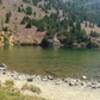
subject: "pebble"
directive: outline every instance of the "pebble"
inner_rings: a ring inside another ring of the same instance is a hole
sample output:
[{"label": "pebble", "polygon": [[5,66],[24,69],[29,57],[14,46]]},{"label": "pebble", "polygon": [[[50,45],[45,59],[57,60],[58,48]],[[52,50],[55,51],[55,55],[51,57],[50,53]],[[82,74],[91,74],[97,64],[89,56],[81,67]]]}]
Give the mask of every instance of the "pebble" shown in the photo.
[{"label": "pebble", "polygon": [[63,83],[64,82],[60,79],[55,79],[54,81],[56,85],[59,85]]},{"label": "pebble", "polygon": [[33,78],[27,78],[28,83],[29,82],[32,82],[33,80]]},{"label": "pebble", "polygon": [[87,76],[83,75],[81,78],[84,80],[88,79],[87,78]]},{"label": "pebble", "polygon": [[54,80],[54,77],[50,75],[49,75],[46,77],[50,80]]},{"label": "pebble", "polygon": [[45,77],[41,78],[42,81],[48,81],[48,79],[45,75]]}]

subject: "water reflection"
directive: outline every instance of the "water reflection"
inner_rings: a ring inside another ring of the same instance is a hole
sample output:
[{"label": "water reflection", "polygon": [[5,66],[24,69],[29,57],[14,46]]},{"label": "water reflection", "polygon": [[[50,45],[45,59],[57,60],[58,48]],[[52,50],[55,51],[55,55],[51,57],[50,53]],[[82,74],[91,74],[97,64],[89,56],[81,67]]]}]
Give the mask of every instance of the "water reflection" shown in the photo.
[{"label": "water reflection", "polygon": [[43,49],[39,47],[12,47],[8,48],[4,48],[0,49],[0,63],[4,63],[8,65],[10,70],[16,70],[20,72],[35,74],[46,74],[51,73],[56,75],[60,77],[65,76],[75,77],[79,77],[83,75],[84,74],[90,77],[92,77],[96,75],[96,74],[100,74],[100,51],[98,50],[80,49],[50,49],[52,48],[47,49]]}]

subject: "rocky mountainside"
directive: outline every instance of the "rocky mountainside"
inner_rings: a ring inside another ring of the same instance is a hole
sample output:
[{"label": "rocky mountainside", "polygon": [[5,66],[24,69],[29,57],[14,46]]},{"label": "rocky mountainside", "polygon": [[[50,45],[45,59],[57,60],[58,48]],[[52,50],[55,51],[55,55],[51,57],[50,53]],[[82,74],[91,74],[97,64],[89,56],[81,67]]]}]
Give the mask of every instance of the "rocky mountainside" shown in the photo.
[{"label": "rocky mountainside", "polygon": [[[92,34],[98,34],[100,31],[99,32],[100,20],[99,18],[100,14],[100,9],[99,4],[100,4],[99,0],[62,0],[64,1],[60,0],[0,0],[0,30],[3,31],[8,34],[12,33],[15,37],[17,42],[21,44],[40,44],[45,41],[48,43],[48,42],[52,43],[55,41],[67,47],[72,46],[75,44],[80,43],[88,45],[90,43],[89,38],[89,37],[87,34],[88,31],[89,35],[92,31]],[[6,37],[5,34],[4,37]],[[2,36],[2,31],[1,34]],[[98,32],[97,30],[98,28]]]}]

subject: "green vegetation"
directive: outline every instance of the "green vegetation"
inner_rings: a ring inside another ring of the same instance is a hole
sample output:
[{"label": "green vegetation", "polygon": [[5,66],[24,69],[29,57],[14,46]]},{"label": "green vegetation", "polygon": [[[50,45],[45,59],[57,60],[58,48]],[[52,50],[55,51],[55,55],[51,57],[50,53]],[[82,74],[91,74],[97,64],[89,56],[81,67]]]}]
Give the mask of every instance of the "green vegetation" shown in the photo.
[{"label": "green vegetation", "polygon": [[[16,6],[17,8],[17,13],[21,13],[19,14],[18,15],[18,19],[17,17],[16,23],[19,24],[19,23],[25,27],[23,28],[27,28],[30,29],[34,27],[32,26],[36,26],[37,30],[38,31],[42,32],[46,32],[44,39],[48,44],[48,40],[52,41],[51,43],[53,43],[54,36],[55,37],[56,35],[56,37],[64,47],[73,47],[73,44],[79,44],[83,43],[86,44],[86,48],[89,42],[90,44],[90,37],[92,36],[87,35],[85,29],[81,28],[81,25],[83,21],[86,22],[90,21],[89,25],[85,24],[85,26],[90,28],[94,28],[95,26],[96,25],[100,27],[100,18],[99,20],[100,12],[99,8],[100,10],[99,4],[100,4],[99,0],[93,1],[95,0],[82,0],[84,1],[78,0],[21,0],[23,1],[21,5]],[[5,16],[5,21],[3,24],[5,25],[5,23],[9,26],[7,27],[2,27],[2,30],[7,31],[7,30],[12,27],[10,25],[14,24],[16,18],[13,18],[14,16],[10,10]],[[12,14],[12,19],[11,24],[8,25],[9,21],[10,23],[10,18]],[[20,26],[21,25],[17,25],[16,26],[18,30]],[[20,16],[24,16],[23,17],[21,20]],[[32,9],[35,8],[37,9]]]},{"label": "green vegetation", "polygon": [[25,84],[22,88],[22,90],[28,90],[33,92],[34,93],[40,94],[41,92],[41,91],[38,87],[31,85]]},{"label": "green vegetation", "polygon": [[32,4],[36,6],[37,6],[38,2],[42,0],[32,0]]},{"label": "green vegetation", "polygon": [[30,0],[23,0],[23,2],[28,3],[30,3]]},{"label": "green vegetation", "polygon": [[14,86],[14,82],[10,80],[8,80],[3,84],[8,88],[12,88]]},{"label": "green vegetation", "polygon": [[0,4],[2,4],[2,0],[0,0]]},{"label": "green vegetation", "polygon": [[28,15],[32,15],[32,9],[29,5],[28,7],[26,7],[25,13]]},{"label": "green vegetation", "polygon": [[6,14],[6,18],[5,23],[9,23],[10,22],[11,12],[9,12]]},{"label": "green vegetation", "polygon": [[93,37],[100,37],[100,34],[96,32],[91,31],[90,36]]},{"label": "green vegetation", "polygon": [[[74,6],[73,5],[77,3],[75,2],[65,2],[67,3],[60,1],[62,0],[45,0],[44,5],[38,5],[47,15],[45,15],[42,19],[38,20],[33,19],[28,17],[23,17],[22,22],[21,20],[21,24],[25,24],[26,29],[27,28],[31,28],[32,26],[36,26],[38,31],[42,31],[40,32],[46,31],[47,33],[45,37],[45,40],[52,39],[53,39],[56,34],[57,37],[64,46],[68,47],[72,47],[72,46],[74,42],[77,43],[86,42],[86,44],[89,40],[88,41],[88,36],[86,34],[85,30],[82,30],[81,27],[82,18],[80,18],[81,14],[80,12],[80,15],[76,14],[76,11],[74,10]],[[27,8],[27,13],[25,14],[30,15],[32,14],[32,8],[30,7]],[[33,5],[37,6],[37,4],[42,1],[40,0],[32,0]],[[52,10],[50,9],[56,10],[56,12],[49,15],[49,10]],[[22,0],[26,3],[31,3],[31,0]],[[63,13],[61,14],[60,15],[60,10]],[[76,10],[76,6],[75,8]]]},{"label": "green vegetation", "polygon": [[[14,82],[10,80],[9,80],[5,81],[5,82],[3,86],[1,84],[0,89],[0,100],[47,100],[43,98],[41,97],[35,96],[31,96],[25,95],[27,96],[22,95],[18,89],[14,88]],[[32,85],[27,86],[29,85],[24,85],[23,88],[23,90],[27,90],[26,89],[31,91],[35,93],[39,93],[38,94],[41,92],[39,88],[38,87],[30,86]]]},{"label": "green vegetation", "polygon": [[5,88],[0,88],[0,100],[46,100],[43,98],[34,96],[32,97],[28,96],[24,96],[18,92],[15,92],[11,90],[9,90]]},{"label": "green vegetation", "polygon": [[[68,0],[68,1],[66,0],[66,2],[63,2],[63,0],[44,0],[44,5],[41,5],[40,3],[39,7],[41,7],[43,11],[47,12],[47,14],[49,10],[53,9],[57,11],[59,15],[59,10],[63,10],[64,18],[65,16],[69,16],[71,17],[75,16],[77,20],[79,19],[80,21],[87,20],[93,22],[97,24],[99,24],[100,20],[99,18],[100,14],[100,10],[98,9],[100,9],[99,4],[100,3],[99,0],[82,0],[84,1],[78,0]],[[26,3],[31,3],[36,6],[37,6],[38,3],[42,1],[43,0],[22,0]]]}]

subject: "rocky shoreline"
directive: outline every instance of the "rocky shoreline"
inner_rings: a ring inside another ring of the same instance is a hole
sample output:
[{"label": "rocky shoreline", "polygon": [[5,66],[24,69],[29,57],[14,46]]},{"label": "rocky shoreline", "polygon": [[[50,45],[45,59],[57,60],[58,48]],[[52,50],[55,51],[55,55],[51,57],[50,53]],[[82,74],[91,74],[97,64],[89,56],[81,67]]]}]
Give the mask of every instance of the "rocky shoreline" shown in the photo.
[{"label": "rocky shoreline", "polygon": [[65,84],[68,86],[73,87],[80,87],[85,88],[96,89],[100,89],[100,81],[99,80],[95,81],[97,80],[87,80],[87,77],[83,75],[81,78],[82,79],[69,78],[69,77],[61,79],[62,78],[55,78],[54,76],[48,75],[44,76],[40,75],[31,75],[27,74],[19,73],[15,71],[7,71],[9,70],[1,72],[0,73],[0,78],[1,76],[5,76],[9,79],[12,79],[14,81],[26,81],[30,83],[34,82],[35,81],[39,81],[47,83],[45,82],[51,82],[56,85],[60,85]]},{"label": "rocky shoreline", "polygon": [[84,75],[80,78],[82,79],[77,79],[66,77],[68,78],[63,78],[63,79],[55,77],[51,75],[44,75],[46,76],[38,75],[32,75],[21,73],[19,73],[15,71],[10,71],[4,68],[3,70],[3,67],[1,71],[0,69],[0,85],[2,84],[3,86],[6,81],[8,82],[6,83],[14,83],[14,88],[17,92],[18,91],[24,95],[35,96],[37,96],[42,97],[47,99],[45,100],[99,100],[100,96],[99,94],[100,92],[100,81],[88,80],[86,76]]}]

